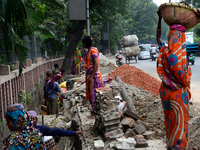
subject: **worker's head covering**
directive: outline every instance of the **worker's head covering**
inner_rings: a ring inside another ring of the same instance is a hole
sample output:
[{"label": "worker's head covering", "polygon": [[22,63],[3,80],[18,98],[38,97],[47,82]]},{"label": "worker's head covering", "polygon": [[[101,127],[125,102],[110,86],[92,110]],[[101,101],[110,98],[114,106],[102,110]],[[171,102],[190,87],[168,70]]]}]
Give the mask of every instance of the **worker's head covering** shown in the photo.
[{"label": "worker's head covering", "polygon": [[29,111],[28,111],[31,116],[32,117],[34,117],[39,118],[37,116],[37,112],[33,110]]},{"label": "worker's head covering", "polygon": [[67,79],[67,83],[71,83],[71,80],[69,79]]},{"label": "worker's head covering", "polygon": [[186,31],[186,29],[183,25],[177,24],[173,24],[175,25],[170,26],[170,30],[176,30],[184,32]]},{"label": "worker's head covering", "polygon": [[24,110],[24,106],[21,104],[13,104],[15,105],[11,105],[7,107],[7,112],[12,112],[18,110]]},{"label": "worker's head covering", "polygon": [[27,112],[32,116],[30,117],[36,117],[37,118],[36,125],[38,121],[37,112],[33,110]]},{"label": "worker's head covering", "polygon": [[50,88],[54,87],[53,86],[53,83],[58,80],[62,77],[60,74],[56,74],[50,82]]},{"label": "worker's head covering", "polygon": [[24,108],[22,104],[16,104],[8,106],[6,114],[6,117],[8,117],[8,119],[12,120],[14,125],[14,133],[12,134],[4,140],[3,145],[4,146],[3,149],[32,149],[37,147],[37,149],[44,149],[44,144],[42,135],[38,130],[33,127],[33,122],[31,118],[31,116],[28,112],[24,110]]}]

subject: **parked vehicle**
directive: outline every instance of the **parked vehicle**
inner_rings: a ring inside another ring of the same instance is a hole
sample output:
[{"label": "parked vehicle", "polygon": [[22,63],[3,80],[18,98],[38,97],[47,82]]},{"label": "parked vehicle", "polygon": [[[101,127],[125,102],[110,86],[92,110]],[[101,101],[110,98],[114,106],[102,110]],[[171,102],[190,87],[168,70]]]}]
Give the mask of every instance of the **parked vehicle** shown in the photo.
[{"label": "parked vehicle", "polygon": [[150,52],[151,44],[141,44],[143,45],[139,45],[140,49],[141,49],[140,53],[138,57],[138,59],[150,59],[151,57],[150,56]]}]

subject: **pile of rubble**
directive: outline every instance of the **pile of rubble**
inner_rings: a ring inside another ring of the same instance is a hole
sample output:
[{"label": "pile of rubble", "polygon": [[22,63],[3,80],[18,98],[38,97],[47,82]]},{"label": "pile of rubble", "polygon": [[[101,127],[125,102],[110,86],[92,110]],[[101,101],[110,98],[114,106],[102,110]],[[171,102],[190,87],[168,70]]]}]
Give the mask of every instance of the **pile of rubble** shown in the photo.
[{"label": "pile of rubble", "polygon": [[[118,110],[118,106],[120,102],[118,99],[115,99],[116,95],[117,92],[119,96],[120,90],[119,86],[114,86],[110,85],[111,89],[103,93],[100,93],[96,94],[96,116],[95,125],[98,129],[102,135],[103,140],[98,141],[93,143],[95,144],[94,145],[95,149],[103,149],[101,148],[110,149],[132,149],[142,147],[144,148],[149,146],[147,140],[150,140],[155,138],[155,132],[151,131],[149,131],[149,126],[144,123],[146,122],[141,121],[139,115],[131,111],[127,110],[125,110],[122,116],[119,114]],[[103,141],[105,141],[105,145],[104,143]]]},{"label": "pile of rubble", "polygon": [[[64,93],[63,107],[61,109],[58,115],[48,116],[44,116],[44,125],[47,125],[51,127],[74,130],[75,131],[80,130],[85,132],[80,138],[80,140],[75,137],[63,137],[57,141],[57,149],[61,150],[68,149],[74,149],[72,148],[87,150],[103,150],[101,149],[110,150],[118,149],[123,150],[159,150],[166,149],[165,138],[164,115],[161,101],[158,97],[158,89],[160,85],[160,81],[159,81],[145,73],[141,70],[135,67],[127,65],[124,65],[115,70],[115,66],[107,60],[103,59],[104,61],[99,62],[107,62],[100,68],[105,70],[102,75],[110,73],[113,70],[109,77],[113,77],[117,75],[124,81],[123,86],[125,89],[126,93],[135,109],[131,110],[125,109],[122,115],[118,112],[118,106],[120,102],[117,97],[122,97],[122,85],[113,79],[112,83],[107,87],[96,90],[96,101],[95,105],[96,117],[95,119],[88,119],[87,116],[89,116],[92,109],[87,99],[86,101],[85,86],[85,81],[84,74],[78,81],[74,80],[74,85],[72,90]],[[193,112],[193,117],[190,121],[190,141],[188,147],[189,150],[195,147],[199,148],[199,144],[200,130],[199,132],[200,124],[200,118],[195,117],[195,112]],[[39,116],[39,124],[42,124],[41,120],[42,116]],[[147,83],[141,82],[141,78],[144,78]],[[127,74],[123,74],[125,70]],[[152,83],[154,88],[152,89]]]},{"label": "pile of rubble", "polygon": [[140,69],[134,66],[130,66],[129,64],[124,64],[116,69],[115,71],[110,74],[109,73],[109,77],[115,78],[115,75],[119,77],[124,83],[131,85],[135,87],[139,87],[143,89],[144,90],[146,90],[151,93],[157,96],[159,96],[159,92],[158,91],[160,87],[161,83],[160,81],[159,81],[155,78],[146,73]]}]

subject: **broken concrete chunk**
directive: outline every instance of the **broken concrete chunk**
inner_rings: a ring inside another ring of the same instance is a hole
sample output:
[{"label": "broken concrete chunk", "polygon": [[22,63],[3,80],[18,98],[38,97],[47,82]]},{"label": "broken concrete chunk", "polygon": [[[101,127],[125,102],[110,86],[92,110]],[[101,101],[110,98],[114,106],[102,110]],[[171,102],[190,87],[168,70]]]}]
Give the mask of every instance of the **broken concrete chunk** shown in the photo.
[{"label": "broken concrete chunk", "polygon": [[129,110],[125,110],[127,111],[124,111],[123,115],[129,117],[133,118],[134,120],[138,120],[140,117],[136,114],[133,112]]},{"label": "broken concrete chunk", "polygon": [[146,129],[141,122],[140,124],[135,127],[135,131],[139,134],[142,135],[146,130]]},{"label": "broken concrete chunk", "polygon": [[135,147],[139,148],[144,147],[148,147],[148,144],[146,139],[136,139],[136,143]]},{"label": "broken concrete chunk", "polygon": [[147,130],[149,130],[149,126],[144,122],[140,120],[137,120],[136,123],[138,126],[141,122],[146,129]]},{"label": "broken concrete chunk", "polygon": [[100,150],[104,149],[104,142],[101,140],[96,140],[98,141],[94,141],[94,150]]},{"label": "broken concrete chunk", "polygon": [[134,150],[134,144],[133,143],[129,143],[117,141],[116,141],[109,143],[109,147],[112,148],[119,150]]},{"label": "broken concrete chunk", "polygon": [[121,121],[121,125],[125,126],[126,127],[132,127],[135,122],[135,120],[131,118],[125,118]]},{"label": "broken concrete chunk", "polygon": [[104,127],[106,132],[111,132],[113,130],[120,129],[118,124],[114,125],[112,125],[110,126]]},{"label": "broken concrete chunk", "polygon": [[116,125],[117,123],[117,126],[120,122],[120,119],[114,119],[116,120],[104,121],[104,123],[103,123],[105,127],[108,126],[112,125]]},{"label": "broken concrete chunk", "polygon": [[140,139],[144,139],[144,136],[142,135],[135,135],[134,138],[135,140]]},{"label": "broken concrete chunk", "polygon": [[84,112],[88,111],[88,108],[86,107],[81,107],[80,110],[80,112]]},{"label": "broken concrete chunk", "polygon": [[116,144],[116,148],[119,150],[134,150],[134,144],[132,143],[121,142],[117,142]]},{"label": "broken concrete chunk", "polygon": [[106,138],[115,139],[113,138],[118,138],[124,135],[123,131],[121,129],[117,129],[117,130],[112,131],[106,134],[105,135]]},{"label": "broken concrete chunk", "polygon": [[150,140],[155,138],[155,132],[149,131],[145,131],[143,134],[143,135],[146,140]]},{"label": "broken concrete chunk", "polygon": [[127,130],[124,135],[126,138],[130,137],[134,137],[136,135],[135,131],[132,131],[134,130],[130,128],[128,129]]},{"label": "broken concrete chunk", "polygon": [[109,101],[118,106],[120,102],[118,101],[120,100],[111,100]]},{"label": "broken concrete chunk", "polygon": [[109,114],[105,114],[107,115],[103,116],[103,120],[106,121],[117,119],[121,118],[120,114],[117,112],[112,112]]},{"label": "broken concrete chunk", "polygon": [[129,143],[133,143],[135,147],[136,143],[136,142],[134,138],[130,138],[120,137],[122,138],[117,138],[117,141]]}]

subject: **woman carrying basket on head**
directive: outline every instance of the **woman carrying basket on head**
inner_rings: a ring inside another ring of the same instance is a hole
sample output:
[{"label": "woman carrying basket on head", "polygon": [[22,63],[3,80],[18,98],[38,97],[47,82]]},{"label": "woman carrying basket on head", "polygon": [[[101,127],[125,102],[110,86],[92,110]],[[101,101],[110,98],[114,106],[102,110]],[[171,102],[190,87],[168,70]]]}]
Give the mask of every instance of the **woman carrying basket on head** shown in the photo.
[{"label": "woman carrying basket on head", "polygon": [[[159,55],[157,59],[157,72],[162,81],[160,89],[160,94],[164,111],[165,119],[164,123],[165,125],[166,134],[167,150],[176,150],[180,149],[185,150],[189,139],[188,131],[189,119],[189,106],[188,104],[191,98],[190,88],[191,76],[191,70],[190,66],[188,62],[188,57],[191,53],[198,52],[200,46],[200,42],[190,45],[186,45],[186,41],[185,34],[186,29],[184,26],[177,24],[171,26],[168,36],[168,46],[167,48],[161,39],[161,23],[162,17],[160,11],[158,11],[159,20],[157,30],[157,41],[159,45]],[[197,14],[200,18],[200,13],[199,8]]]}]

